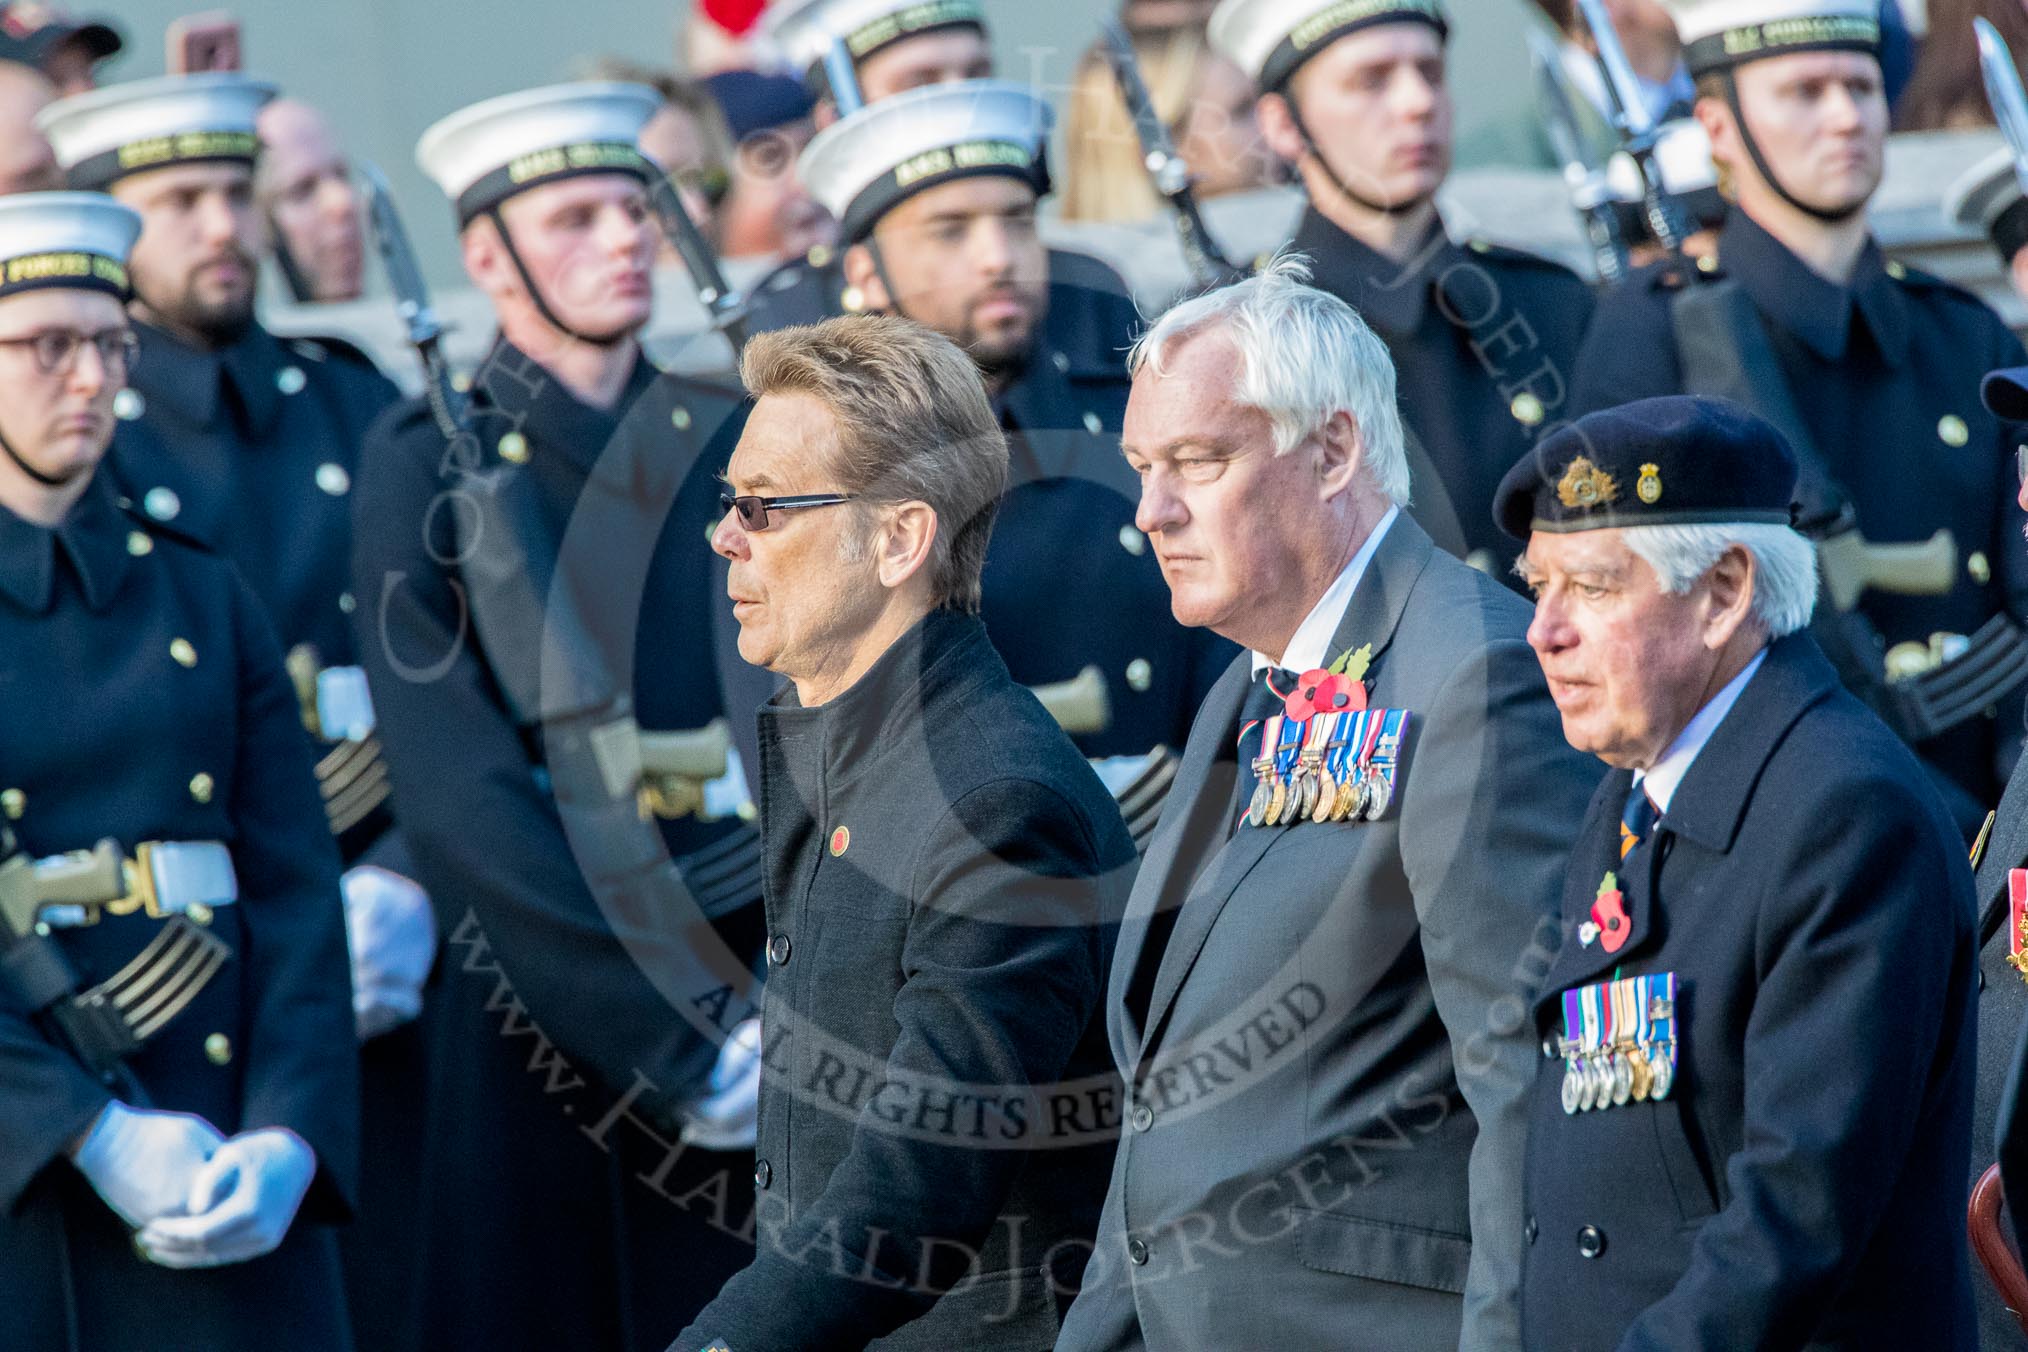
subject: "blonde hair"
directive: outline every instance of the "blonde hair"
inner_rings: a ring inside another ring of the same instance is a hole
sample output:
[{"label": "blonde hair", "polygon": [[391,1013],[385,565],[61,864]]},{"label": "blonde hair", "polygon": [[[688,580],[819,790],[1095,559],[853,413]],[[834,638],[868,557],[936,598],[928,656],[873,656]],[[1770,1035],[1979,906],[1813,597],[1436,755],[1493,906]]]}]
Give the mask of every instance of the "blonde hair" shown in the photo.
[{"label": "blonde hair", "polygon": [[982,571],[994,517],[1009,476],[1007,446],[975,362],[949,339],[916,322],[888,316],[852,315],[763,334],[750,339],[741,356],[741,378],[752,398],[782,393],[806,393],[822,402],[836,419],[839,448],[834,466],[840,490],[871,502],[923,502],[933,510],[939,523],[928,567],[934,605],[973,613],[979,609]]},{"label": "blonde hair", "polygon": [[[1162,205],[1150,183],[1134,126],[1100,45],[1094,44],[1081,58],[1070,87],[1065,124],[1067,171],[1058,202],[1061,219],[1092,222],[1135,222],[1154,216]],[[1179,141],[1205,58],[1212,55],[1201,26],[1187,25],[1136,32],[1133,36],[1135,52],[1157,114]]]}]

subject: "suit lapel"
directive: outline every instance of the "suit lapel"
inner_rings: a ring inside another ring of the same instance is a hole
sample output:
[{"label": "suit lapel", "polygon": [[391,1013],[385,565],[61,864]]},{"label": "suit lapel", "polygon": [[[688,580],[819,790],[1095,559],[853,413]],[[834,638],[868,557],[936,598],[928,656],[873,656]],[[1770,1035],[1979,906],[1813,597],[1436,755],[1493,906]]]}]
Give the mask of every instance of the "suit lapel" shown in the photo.
[{"label": "suit lapel", "polygon": [[[1303,827],[1240,828],[1227,842],[1193,886],[1186,881],[1187,896],[1160,961],[1140,1050],[1143,1056],[1153,1046],[1164,1017],[1226,904],[1267,850],[1289,830],[1302,831]],[[1405,514],[1400,514],[1376,548],[1334,634],[1327,660],[1349,647],[1371,645],[1376,666],[1389,645],[1413,587],[1428,563],[1433,549],[1429,536]],[[1219,727],[1227,742],[1235,735],[1245,683],[1243,677],[1232,691],[1223,691],[1231,705]],[[1249,665],[1243,654],[1233,669],[1243,673]]]},{"label": "suit lapel", "polygon": [[1207,863],[1225,840],[1237,773],[1233,741],[1251,678],[1248,655],[1239,655],[1207,695],[1169,797],[1136,878],[1115,950],[1110,982],[1112,1013],[1110,1030],[1115,1058],[1123,1068],[1138,1060],[1143,1032],[1128,997],[1142,962],[1161,962],[1163,954],[1146,952],[1151,927],[1159,914],[1180,907]]}]

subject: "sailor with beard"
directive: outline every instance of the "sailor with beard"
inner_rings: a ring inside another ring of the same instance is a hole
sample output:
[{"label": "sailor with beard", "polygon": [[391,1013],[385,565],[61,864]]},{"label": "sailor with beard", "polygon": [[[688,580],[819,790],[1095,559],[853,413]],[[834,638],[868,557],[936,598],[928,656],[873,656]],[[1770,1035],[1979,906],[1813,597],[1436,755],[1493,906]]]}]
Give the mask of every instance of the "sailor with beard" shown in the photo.
[{"label": "sailor with beard", "polygon": [[130,263],[138,360],[114,406],[119,422],[107,462],[108,479],[144,516],[229,558],[252,587],[287,653],[303,720],[317,736],[317,773],[330,827],[342,852],[368,1149],[357,1227],[346,1234],[346,1275],[361,1335],[381,1346],[413,1265],[413,1203],[425,1047],[416,1021],[435,946],[435,924],[389,815],[387,781],[355,638],[350,572],[350,495],[364,431],[397,392],[363,355],[341,343],[278,339],[254,319],[254,296],[262,227],[254,203],[257,115],[275,89],[237,74],[203,74],[122,84],[57,101],[38,117],[73,188],[104,191],[140,214],[143,226]]},{"label": "sailor with beard", "polygon": [[1397,370],[1415,494],[1414,516],[1439,544],[1503,579],[1510,547],[1491,522],[1492,495],[1506,469],[1539,437],[1564,420],[1573,360],[1593,305],[1587,287],[1568,269],[1535,256],[1451,233],[1435,205],[1452,157],[1453,113],[1446,67],[1450,26],[1441,0],[1223,0],[1210,19],[1209,41],[1253,78],[1262,92],[1254,110],[1267,146],[1296,170],[1309,201],[1291,244],[1314,263],[1314,284],[1352,304],[1386,344]]},{"label": "sailor with beard", "polygon": [[1009,82],[972,80],[913,89],[868,106],[821,131],[800,159],[804,183],[840,221],[843,274],[869,310],[914,319],[952,339],[978,363],[1010,445],[1010,489],[1002,504],[984,571],[982,617],[1014,678],[1032,687],[1068,681],[1094,667],[1104,686],[1103,717],[1065,725],[1088,757],[1137,756],[1157,746],[1182,747],[1203,696],[1235,651],[1225,640],[1175,624],[1155,555],[1133,522],[1138,486],[1117,448],[1129,385],[1123,359],[1089,363],[1058,346],[1048,319],[1052,293],[1047,255],[1036,231],[1037,202],[1051,190],[1045,150],[1052,118],[1048,103],[1027,87]]},{"label": "sailor with beard", "polygon": [[[1866,209],[1882,179],[1889,114],[1880,65],[1877,7],[1869,0],[1671,0],[1698,95],[1696,110],[1734,204],[1712,254],[1691,267],[1671,261],[1637,272],[1603,300],[1578,360],[1572,401],[1580,412],[1670,393],[1721,395],[1745,403],[1780,427],[1796,450],[1809,515],[1847,499],[1860,532],[1872,543],[1925,541],[1944,530],[1955,540],[1955,575],[1944,595],[1864,591],[1856,605],[1885,643],[1889,680],[1925,675],[1996,616],[2028,617],[2028,557],[2020,547],[2012,435],[1980,402],[1981,376],[2023,363],[2022,347],[1995,312],[1966,291],[1886,257],[1868,229]],[[2020,705],[2013,696],[1974,703],[1971,718],[1915,745],[1933,769],[1967,835],[1998,798]]]}]

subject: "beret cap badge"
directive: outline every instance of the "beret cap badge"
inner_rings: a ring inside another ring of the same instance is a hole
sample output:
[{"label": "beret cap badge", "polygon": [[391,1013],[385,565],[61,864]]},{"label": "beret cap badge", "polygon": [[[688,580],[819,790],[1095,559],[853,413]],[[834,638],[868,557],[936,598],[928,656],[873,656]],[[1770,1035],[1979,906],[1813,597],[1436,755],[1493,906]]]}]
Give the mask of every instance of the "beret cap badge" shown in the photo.
[{"label": "beret cap badge", "polygon": [[1558,500],[1568,509],[1586,509],[1608,505],[1617,499],[1618,487],[1612,476],[1585,457],[1580,456],[1572,461],[1557,484]]},{"label": "beret cap badge", "polygon": [[1636,486],[1636,494],[1641,502],[1652,506],[1662,497],[1662,485],[1659,466],[1653,463],[1645,463],[1640,466],[1639,476]]}]

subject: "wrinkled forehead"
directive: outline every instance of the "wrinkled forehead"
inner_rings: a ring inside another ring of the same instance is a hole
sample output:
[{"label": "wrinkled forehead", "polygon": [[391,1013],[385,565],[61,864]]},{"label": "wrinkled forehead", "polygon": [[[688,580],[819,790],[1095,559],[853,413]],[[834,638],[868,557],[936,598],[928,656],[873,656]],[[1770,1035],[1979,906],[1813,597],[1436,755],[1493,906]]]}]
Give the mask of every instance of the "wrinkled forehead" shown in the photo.
[{"label": "wrinkled forehead", "polygon": [[724,478],[740,493],[785,494],[835,487],[827,483],[837,461],[839,431],[836,416],[822,398],[805,391],[781,391],[761,396],[750,413]]},{"label": "wrinkled forehead", "polygon": [[1594,530],[1559,532],[1539,530],[1532,532],[1521,562],[1526,571],[1543,577],[1593,575],[1623,578],[1632,575],[1640,561],[1627,544],[1621,528],[1603,528]]}]

